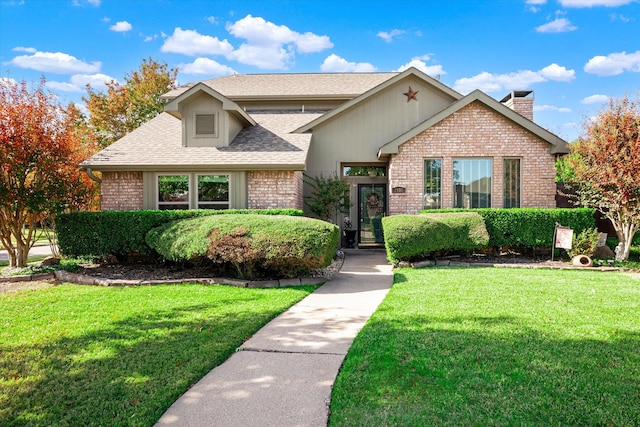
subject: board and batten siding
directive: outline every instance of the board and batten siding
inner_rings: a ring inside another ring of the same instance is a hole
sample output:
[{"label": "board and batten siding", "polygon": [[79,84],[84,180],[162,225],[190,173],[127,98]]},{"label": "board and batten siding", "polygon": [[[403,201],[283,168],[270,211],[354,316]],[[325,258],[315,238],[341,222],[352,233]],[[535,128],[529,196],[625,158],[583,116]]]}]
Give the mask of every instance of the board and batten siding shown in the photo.
[{"label": "board and batten siding", "polygon": [[[412,128],[443,109],[455,101],[452,97],[437,90],[433,87],[416,78],[410,77],[394,84],[337,115],[313,129],[313,135],[308,157],[307,174],[314,176],[325,176],[340,175],[340,163],[379,163],[377,156],[378,149],[386,143]],[[410,87],[417,92],[418,101],[412,100],[407,103],[407,96],[403,95]]]}]

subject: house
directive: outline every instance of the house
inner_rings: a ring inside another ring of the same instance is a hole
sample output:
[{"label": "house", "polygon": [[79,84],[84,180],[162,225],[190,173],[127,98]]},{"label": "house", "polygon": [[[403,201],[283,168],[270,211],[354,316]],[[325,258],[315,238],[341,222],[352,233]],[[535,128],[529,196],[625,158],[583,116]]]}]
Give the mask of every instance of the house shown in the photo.
[{"label": "house", "polygon": [[364,73],[232,75],[183,86],[164,95],[166,111],[81,164],[93,177],[93,171],[100,171],[102,210],[142,209],[233,208],[303,208],[306,190],[302,175],[344,176],[351,183],[352,222],[358,226],[358,244],[380,243],[379,218],[385,215],[420,212],[423,208],[555,207],[554,156],[569,152],[565,141],[533,122],[533,95],[531,91],[513,91],[499,101],[477,90],[465,96],[414,68],[402,72]]}]

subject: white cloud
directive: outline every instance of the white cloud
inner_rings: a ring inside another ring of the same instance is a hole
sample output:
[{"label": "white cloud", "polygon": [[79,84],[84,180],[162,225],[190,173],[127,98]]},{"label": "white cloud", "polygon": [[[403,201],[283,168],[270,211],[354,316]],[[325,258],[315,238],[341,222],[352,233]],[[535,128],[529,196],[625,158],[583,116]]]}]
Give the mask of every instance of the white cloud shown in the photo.
[{"label": "white cloud", "polygon": [[567,70],[567,68],[563,66],[559,66],[558,64],[553,63],[548,66],[543,68],[539,72],[543,77],[549,80],[565,82],[569,82],[575,79],[575,70]]},{"label": "white cloud", "polygon": [[294,44],[298,52],[305,53],[319,52],[326,49],[334,47],[328,36],[319,36],[309,32],[303,34],[293,31],[284,25],[277,25],[271,22],[266,21],[260,17],[254,17],[250,14],[232,24],[227,24],[226,28],[234,37],[245,39],[250,45],[261,46],[280,46],[288,44]]},{"label": "white cloud", "polygon": [[485,71],[473,77],[458,79],[453,86],[455,90],[462,93],[468,93],[476,89],[486,92],[492,92],[527,88],[534,84],[551,80],[566,82],[572,81],[575,77],[575,71],[567,69],[554,63],[538,71],[522,70],[515,72],[503,74],[493,74]]},{"label": "white cloud", "polygon": [[571,8],[579,8],[599,6],[610,7],[616,7],[632,3],[637,0],[559,0],[560,4],[564,7]]},{"label": "white cloud", "polygon": [[595,94],[584,98],[581,102],[583,104],[594,104],[605,103],[609,101],[609,97],[605,95],[601,94]]},{"label": "white cloud", "polygon": [[206,19],[208,22],[214,25],[217,25],[219,23],[218,18],[217,18],[214,16],[208,16]]},{"label": "white cloud", "polygon": [[26,55],[18,56],[11,60],[10,63],[21,68],[33,69],[38,71],[62,74],[89,73],[94,73],[100,70],[102,63],[98,61],[89,63],[79,60],[73,56],[60,52],[36,52],[31,55]]},{"label": "white cloud", "polygon": [[294,59],[294,52],[281,46],[258,46],[244,43],[237,49],[227,56],[227,58],[245,64],[255,66],[262,69],[287,69],[289,63]]},{"label": "white cloud", "polygon": [[349,62],[335,54],[330,54],[324,61],[321,66],[321,70],[324,72],[371,72],[376,71],[376,67],[369,63],[361,63]]},{"label": "white cloud", "polygon": [[203,75],[220,76],[233,74],[236,71],[231,68],[208,58],[198,58],[191,63],[178,65],[179,70],[184,74],[195,75],[199,74]]},{"label": "white cloud", "polygon": [[588,73],[595,74],[599,76],[611,76],[621,74],[626,71],[635,72],[640,72],[640,50],[628,54],[625,52],[612,53],[606,56],[594,56],[588,61],[584,67],[584,71]]},{"label": "white cloud", "polygon": [[21,52],[34,53],[38,50],[32,47],[23,47],[19,46],[12,49],[12,51],[17,51]]},{"label": "white cloud", "polygon": [[572,111],[570,108],[564,107],[558,107],[550,105],[534,105],[533,110],[535,111],[533,112],[546,111],[553,111],[563,113],[569,113]]},{"label": "white cloud", "polygon": [[116,32],[126,32],[130,31],[133,27],[132,26],[129,22],[125,21],[120,21],[115,24],[109,27],[110,30]]},{"label": "white cloud", "polygon": [[266,21],[262,18],[249,15],[233,23],[227,23],[226,28],[232,36],[247,40],[240,47],[226,57],[245,64],[252,65],[265,69],[286,69],[288,64],[292,61],[296,53],[316,53],[334,46],[329,37],[324,35],[320,36],[309,32],[302,34],[292,30],[285,26]]},{"label": "white cloud", "polygon": [[116,79],[108,75],[100,73],[88,75],[86,74],[79,74],[71,76],[71,83],[72,83],[83,88],[89,83],[93,89],[103,89],[107,88],[106,83],[113,81],[117,81]]},{"label": "white cloud", "polygon": [[5,83],[9,85],[13,85],[17,84],[17,81],[15,79],[11,78],[4,77],[0,77],[0,81]]},{"label": "white cloud", "polygon": [[377,36],[383,39],[385,42],[390,43],[392,42],[394,38],[399,36],[405,33],[405,31],[397,29],[394,29],[389,32],[381,31],[377,33]]},{"label": "white cloud", "polygon": [[75,6],[85,6],[85,3],[88,4],[92,5],[96,7],[100,6],[102,0],[73,0],[72,4]]},{"label": "white cloud", "polygon": [[547,0],[526,0],[526,4],[530,7],[527,8],[532,12],[535,13],[540,12],[541,8],[537,6],[545,5]]},{"label": "white cloud", "polygon": [[68,92],[83,92],[85,89],[87,84],[90,84],[93,89],[100,90],[106,89],[106,83],[116,79],[104,74],[99,73],[90,75],[84,74],[71,75],[70,82],[47,81],[46,86],[54,90]]},{"label": "white cloud", "polygon": [[558,33],[574,31],[578,28],[570,23],[569,19],[564,18],[557,18],[555,20],[539,26],[534,29],[540,33]]},{"label": "white cloud", "polygon": [[399,67],[396,71],[401,72],[411,67],[414,67],[428,75],[433,77],[446,74],[446,72],[440,64],[436,65],[427,65],[426,61],[430,60],[430,55],[424,55],[422,56],[414,57],[407,63]]},{"label": "white cloud", "polygon": [[46,81],[46,87],[53,90],[61,92],[81,92],[82,88],[71,83],[66,82],[50,81]]},{"label": "white cloud", "polygon": [[173,34],[166,39],[161,49],[162,52],[178,53],[190,56],[203,55],[227,55],[233,51],[233,47],[226,39],[221,41],[216,37],[201,34],[194,30],[182,30],[180,27],[176,27]]}]

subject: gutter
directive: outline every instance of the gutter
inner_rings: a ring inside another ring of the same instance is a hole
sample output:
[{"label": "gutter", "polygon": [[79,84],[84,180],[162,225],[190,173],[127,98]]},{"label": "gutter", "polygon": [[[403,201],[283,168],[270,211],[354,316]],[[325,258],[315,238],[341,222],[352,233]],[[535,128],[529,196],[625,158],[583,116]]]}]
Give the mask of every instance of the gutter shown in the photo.
[{"label": "gutter", "polygon": [[85,171],[89,177],[91,179],[96,182],[100,184],[102,181],[101,179],[94,175],[94,174],[91,168],[86,168]]}]

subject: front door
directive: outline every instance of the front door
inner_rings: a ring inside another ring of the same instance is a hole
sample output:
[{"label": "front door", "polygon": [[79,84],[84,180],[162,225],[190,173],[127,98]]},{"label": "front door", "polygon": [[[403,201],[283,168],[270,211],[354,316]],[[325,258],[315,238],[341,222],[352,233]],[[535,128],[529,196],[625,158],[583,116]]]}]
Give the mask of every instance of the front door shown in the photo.
[{"label": "front door", "polygon": [[384,242],[382,228],[382,218],[386,213],[386,184],[358,184],[358,243],[363,246],[371,245],[372,246],[381,246]]}]

